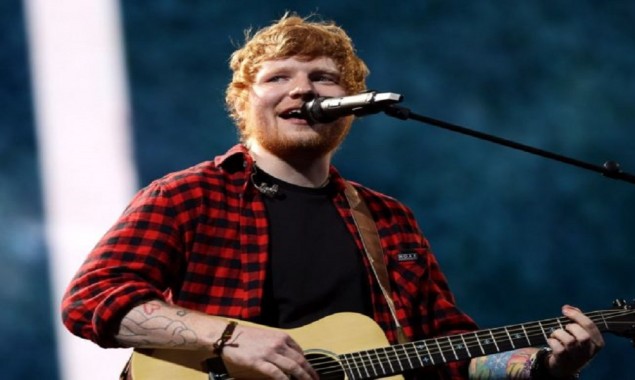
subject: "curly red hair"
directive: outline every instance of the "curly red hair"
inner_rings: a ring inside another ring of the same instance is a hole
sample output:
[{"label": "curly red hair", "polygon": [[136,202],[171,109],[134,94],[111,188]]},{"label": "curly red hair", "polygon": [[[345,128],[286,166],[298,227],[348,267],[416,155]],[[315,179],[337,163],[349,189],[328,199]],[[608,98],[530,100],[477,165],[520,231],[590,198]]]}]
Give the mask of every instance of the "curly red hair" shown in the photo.
[{"label": "curly red hair", "polygon": [[226,90],[226,103],[230,114],[241,131],[244,127],[244,121],[240,118],[239,111],[246,101],[248,92],[263,61],[297,57],[308,60],[320,57],[329,57],[335,62],[341,74],[340,83],[348,94],[360,93],[366,89],[365,80],[369,72],[367,66],[357,55],[354,47],[350,38],[344,30],[331,21],[314,21],[287,13],[281,19],[269,26],[261,29],[251,36],[249,31],[245,31],[245,45],[234,52],[230,60],[230,67],[233,72],[233,77]]}]

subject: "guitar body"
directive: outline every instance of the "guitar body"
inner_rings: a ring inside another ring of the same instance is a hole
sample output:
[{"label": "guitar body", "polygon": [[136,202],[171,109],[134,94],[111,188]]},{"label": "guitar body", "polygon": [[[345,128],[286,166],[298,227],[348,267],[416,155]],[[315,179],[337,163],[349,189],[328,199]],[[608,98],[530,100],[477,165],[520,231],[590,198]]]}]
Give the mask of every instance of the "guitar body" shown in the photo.
[{"label": "guitar body", "polygon": [[[373,320],[363,315],[352,313],[337,313],[302,327],[285,330],[303,349],[307,357],[318,355],[326,357],[337,362],[337,355],[388,346],[388,342],[383,331]],[[131,372],[133,380],[209,380],[209,375],[204,366],[204,361],[212,356],[209,352],[184,350],[148,349],[144,350],[136,349],[133,354],[131,361]],[[262,326],[239,320],[240,324],[247,325]],[[324,378],[330,377],[337,378],[341,376],[320,376]],[[393,378],[397,379],[402,378],[398,376]]]}]

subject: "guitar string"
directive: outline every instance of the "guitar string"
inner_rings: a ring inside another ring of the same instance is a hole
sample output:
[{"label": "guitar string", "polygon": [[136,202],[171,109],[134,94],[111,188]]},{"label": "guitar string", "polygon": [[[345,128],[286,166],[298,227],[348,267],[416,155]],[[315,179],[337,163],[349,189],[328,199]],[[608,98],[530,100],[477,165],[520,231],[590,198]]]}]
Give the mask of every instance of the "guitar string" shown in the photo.
[{"label": "guitar string", "polygon": [[[488,340],[490,331],[494,334],[491,334],[496,338],[504,337],[504,343],[510,339],[507,332],[511,335],[516,335],[516,330],[510,330],[511,326],[517,329],[522,328],[523,327],[520,325],[507,326],[507,331],[506,333],[504,327],[497,328],[504,331],[493,332],[493,329],[489,330],[483,330],[479,332],[471,332],[458,335],[429,339],[432,341],[437,340],[444,340],[440,342],[441,346],[445,346],[445,349],[425,350],[432,354],[438,354],[442,351],[449,353],[452,348],[467,351],[467,349],[463,348],[466,345],[461,346],[451,345],[447,338],[456,340],[462,335],[468,347],[477,347],[478,342],[482,344],[477,337],[477,333],[488,334]],[[362,362],[368,362],[368,359],[363,358],[365,352],[366,356],[370,356],[370,352],[381,350],[385,351],[384,356],[390,360],[399,360],[400,356],[396,351],[396,349],[401,348],[407,355],[411,350],[418,354],[419,350],[415,346],[416,342],[400,345],[390,346],[378,349],[357,352],[360,357]],[[561,326],[561,323],[568,322],[568,319],[561,318],[549,320],[541,321],[543,328],[538,327],[533,329],[529,328],[529,329],[522,330],[523,334],[529,338],[540,336],[542,341],[545,337],[545,333],[550,332],[552,327]],[[319,366],[321,360],[326,360],[328,364],[333,362],[331,358],[316,358],[311,362]],[[625,312],[617,311],[612,313],[618,315],[629,314],[633,312]],[[608,313],[604,313],[604,319],[614,318],[616,315],[608,315]],[[351,357],[350,360],[358,362],[360,359]],[[522,342],[521,346],[525,347],[530,346]],[[380,363],[375,360],[371,360],[370,363]],[[349,356],[352,354],[344,354],[339,357]],[[486,345],[490,345],[493,343],[483,343]],[[610,322],[614,324],[623,322]],[[466,339],[464,337],[472,335]],[[624,324],[629,324],[628,322],[624,322]],[[524,338],[515,338],[518,340]],[[592,316],[591,312],[588,316]],[[527,330],[528,334],[524,334]],[[534,333],[538,331],[538,335]],[[470,340],[470,344],[466,342]],[[477,340],[477,344],[473,343]],[[548,331],[543,331],[543,329]],[[390,352],[391,350],[395,352]]]},{"label": "guitar string", "polygon": [[[545,335],[551,332],[551,328],[558,327],[571,321],[564,317],[533,322],[539,327],[528,328],[521,324],[442,337],[429,339],[436,347],[437,343],[441,349],[426,347],[427,354],[422,355],[416,345],[422,343],[421,341],[356,352],[359,358],[355,358],[352,354],[337,355],[339,359],[354,362],[354,368],[329,357],[312,358],[309,362],[319,373],[329,374],[341,371],[350,372],[368,372],[368,364],[372,366],[373,375],[393,372],[384,370],[384,364],[389,368],[400,367],[401,371],[424,366],[420,358],[425,356],[440,355],[443,360],[436,364],[463,359],[457,357],[460,351],[470,354],[469,357],[481,356],[471,354],[470,348],[481,349],[483,344],[490,345],[495,343],[483,343],[478,335],[487,335],[488,339],[494,336],[493,340],[504,338],[501,344],[509,345],[511,337],[522,332],[523,337],[515,339],[524,341],[519,346],[530,347],[531,338],[540,337],[542,341],[546,341]],[[592,312],[586,315],[596,322],[611,322],[611,324],[623,324],[630,326],[631,322],[609,321],[612,318],[635,313],[633,310],[611,310]],[[420,363],[413,366],[411,362],[404,366],[403,362],[410,357],[419,358],[414,361]],[[443,358],[443,351],[451,357],[450,361]],[[459,344],[451,344],[450,340],[457,340],[461,338]],[[406,355],[397,353],[398,348]],[[377,367],[381,367],[383,371],[376,371]],[[383,350],[383,355],[378,353]],[[363,356],[372,358],[370,360]],[[593,319],[599,316],[598,320]]]},{"label": "guitar string", "polygon": [[[375,359],[369,361],[360,356],[364,355],[359,353],[360,358],[349,357],[349,360],[355,363],[353,367],[344,363],[340,364],[331,360],[320,364],[320,359],[311,361],[318,372],[323,374],[336,373],[344,371],[348,374],[353,374],[352,378],[366,378],[370,376],[369,369],[369,364],[371,365],[370,372],[375,376],[385,374],[398,373],[410,369],[427,366],[432,364],[431,362],[419,365],[405,364],[400,355],[395,352],[391,353],[385,348],[384,353],[385,358],[378,361]],[[406,357],[420,357],[418,350],[405,347]],[[440,361],[434,364],[439,364],[459,360],[463,358]],[[619,324],[630,325],[628,322],[618,322]],[[441,352],[436,349],[431,355]],[[385,370],[383,366],[390,367],[390,370]],[[354,376],[355,371],[361,376]],[[341,355],[342,358],[350,355]],[[378,364],[381,370],[376,369]],[[396,371],[392,368],[399,367]],[[368,375],[364,377],[364,371]],[[470,355],[474,357],[479,355]],[[533,335],[538,336],[543,334]],[[477,348],[477,345],[472,346]],[[525,347],[528,345],[522,345]]]},{"label": "guitar string", "polygon": [[[441,364],[448,362],[456,361],[480,355],[473,355],[463,358],[462,353],[458,359],[452,358],[445,360],[424,363],[419,360],[419,352],[416,350],[406,349],[406,359],[404,359],[397,354],[392,353],[384,354],[385,358],[377,360],[375,359],[369,360],[362,358],[349,358],[353,365],[345,364],[347,363],[330,362],[314,364],[318,372],[325,375],[345,372],[349,378],[365,378],[390,375],[391,374],[405,372],[406,370]],[[412,357],[415,364],[410,361],[409,357]]]},{"label": "guitar string", "polygon": [[[516,330],[509,328],[514,327],[520,332],[521,325],[507,326],[507,331],[503,328],[499,328],[495,330],[482,330],[480,339],[476,332],[472,332],[456,336],[435,338],[430,340],[432,349],[425,347],[428,356],[435,355],[442,355],[438,358],[443,362],[447,361],[443,355],[445,351],[450,357],[455,356],[454,360],[459,360],[457,352],[457,348],[462,357],[465,352],[468,353],[470,348],[482,348],[481,336],[487,334],[487,339],[493,336],[494,340],[498,341],[502,338],[501,345],[507,344],[510,339],[511,334],[517,334]],[[527,328],[521,332],[526,336],[530,344],[532,338],[539,337],[546,340],[546,331],[550,332],[552,327],[560,327],[563,322],[568,323],[568,319],[557,319],[541,321],[543,327]],[[399,359],[404,356],[399,354],[394,346],[383,350],[385,358],[401,367],[405,366]],[[420,351],[412,342],[401,347],[408,355],[412,355],[412,350],[416,354],[415,357],[420,357]],[[628,314],[633,312],[612,311],[612,314]],[[467,348],[462,348],[460,345],[465,341]],[[607,314],[604,320],[615,317]],[[526,347],[532,345],[522,342],[522,346]],[[457,342],[460,336],[462,342]],[[453,338],[456,342],[450,343]],[[493,343],[485,343],[485,345],[490,345]],[[497,351],[503,351],[497,347]],[[592,318],[594,316],[589,313]],[[436,346],[440,346],[438,350]],[[512,345],[509,349],[513,349]]]}]

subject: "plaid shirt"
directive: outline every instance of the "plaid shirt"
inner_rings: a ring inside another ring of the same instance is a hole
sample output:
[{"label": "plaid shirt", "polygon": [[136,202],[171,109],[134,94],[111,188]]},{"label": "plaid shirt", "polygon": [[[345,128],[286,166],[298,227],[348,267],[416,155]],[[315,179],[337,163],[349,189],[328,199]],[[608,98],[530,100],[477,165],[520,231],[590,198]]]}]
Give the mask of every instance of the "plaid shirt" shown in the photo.
[{"label": "plaid shirt", "polygon": [[[263,199],[250,180],[254,162],[243,146],[237,144],[224,155],[185,170],[170,174],[151,183],[135,196],[120,218],[93,249],[68,287],[62,303],[63,322],[71,332],[105,347],[118,347],[114,337],[121,319],[135,305],[148,299],[160,299],[180,306],[214,315],[251,320],[260,315],[269,243],[268,224]],[[408,338],[419,339],[468,331],[477,328],[472,320],[456,308],[445,278],[418,227],[410,210],[394,199],[354,183],[359,195],[364,198],[376,222],[387,263],[398,318]],[[388,307],[366,258],[362,255],[367,268],[375,320],[384,330],[390,342],[395,343],[397,334]],[[332,200],[361,251],[362,245],[344,194],[345,180],[331,167],[331,179],[339,189]],[[440,378],[467,378],[467,363],[455,363],[440,371]]]}]

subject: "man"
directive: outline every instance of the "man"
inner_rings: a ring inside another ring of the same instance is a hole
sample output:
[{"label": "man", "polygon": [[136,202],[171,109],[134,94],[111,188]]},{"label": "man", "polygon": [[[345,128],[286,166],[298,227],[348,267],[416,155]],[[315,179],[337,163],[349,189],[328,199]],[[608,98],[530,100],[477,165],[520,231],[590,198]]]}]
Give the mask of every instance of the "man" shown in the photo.
[{"label": "man", "polygon": [[[241,143],[222,156],[155,181],[137,194],[121,217],[90,254],[71,283],[63,300],[63,320],[69,330],[104,347],[169,348],[204,350],[220,357],[232,374],[242,378],[256,377],[309,379],[319,377],[297,342],[286,332],[243,323],[230,323],[230,318],[283,328],[298,327],[337,312],[350,311],[370,316],[379,324],[392,344],[397,342],[400,329],[411,340],[475,331],[475,323],[457,308],[452,294],[409,209],[396,200],[354,183],[353,187],[367,205],[378,230],[392,290],[386,299],[367,256],[345,192],[349,185],[329,163],[351,126],[351,116],[323,124],[310,124],[299,111],[304,103],[316,97],[338,97],[363,92],[368,69],[357,56],[347,33],[332,23],[314,22],[288,15],[258,32],[231,56],[232,81],[227,88],[227,104],[240,132]],[[573,378],[604,344],[600,331],[580,310],[566,305],[562,312],[572,322],[553,332],[548,339],[550,350],[529,348],[426,368],[417,374],[427,379],[502,378]]]}]

